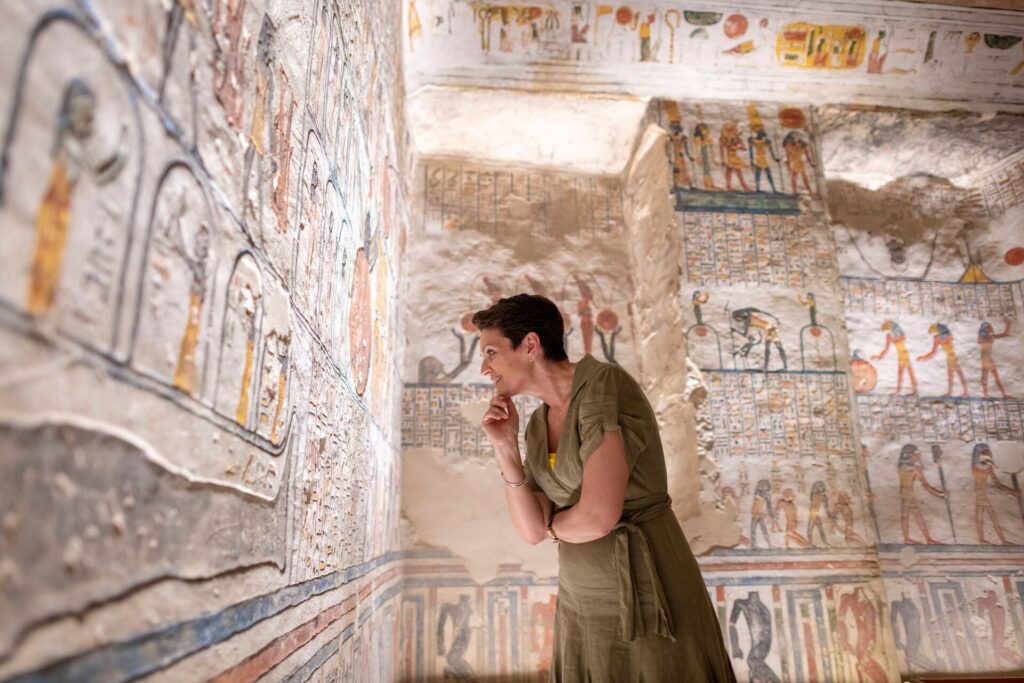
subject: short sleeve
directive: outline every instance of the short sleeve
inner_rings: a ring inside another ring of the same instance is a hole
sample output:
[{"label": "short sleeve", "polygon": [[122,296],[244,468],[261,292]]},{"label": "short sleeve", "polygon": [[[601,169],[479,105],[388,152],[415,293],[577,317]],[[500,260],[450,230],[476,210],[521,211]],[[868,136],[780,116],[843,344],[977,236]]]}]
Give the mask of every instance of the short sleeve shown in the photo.
[{"label": "short sleeve", "polygon": [[[614,371],[604,371],[596,374],[589,379],[581,397],[578,426],[580,439],[579,455],[582,465],[586,463],[589,458],[602,442],[606,432],[621,431],[620,412],[621,389],[620,380]],[[635,455],[626,452],[627,463],[631,466],[635,460]]]}]

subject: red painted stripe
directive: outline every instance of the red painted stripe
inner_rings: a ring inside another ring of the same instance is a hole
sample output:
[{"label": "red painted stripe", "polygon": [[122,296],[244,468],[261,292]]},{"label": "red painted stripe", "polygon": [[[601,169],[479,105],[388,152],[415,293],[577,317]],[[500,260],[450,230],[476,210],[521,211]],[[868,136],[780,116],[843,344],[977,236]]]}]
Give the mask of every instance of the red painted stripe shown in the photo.
[{"label": "red painted stripe", "polygon": [[254,681],[278,664],[299,648],[309,642],[329,626],[340,619],[346,613],[343,601],[325,610],[312,619],[273,640],[263,648],[230,669],[211,679],[210,683],[226,683],[238,681]]}]

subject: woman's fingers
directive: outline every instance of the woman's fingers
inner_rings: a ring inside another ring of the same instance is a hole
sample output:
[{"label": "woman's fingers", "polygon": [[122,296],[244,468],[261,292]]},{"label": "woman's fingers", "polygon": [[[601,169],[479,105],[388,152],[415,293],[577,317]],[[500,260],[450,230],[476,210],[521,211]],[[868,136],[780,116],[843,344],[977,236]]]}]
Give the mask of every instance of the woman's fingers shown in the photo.
[{"label": "woman's fingers", "polygon": [[508,418],[507,412],[500,408],[493,406],[486,411],[482,420],[482,424],[488,424],[502,421]]},{"label": "woman's fingers", "polygon": [[504,417],[509,417],[509,406],[510,402],[507,398],[500,396],[495,396],[490,401],[490,410],[498,409]]}]

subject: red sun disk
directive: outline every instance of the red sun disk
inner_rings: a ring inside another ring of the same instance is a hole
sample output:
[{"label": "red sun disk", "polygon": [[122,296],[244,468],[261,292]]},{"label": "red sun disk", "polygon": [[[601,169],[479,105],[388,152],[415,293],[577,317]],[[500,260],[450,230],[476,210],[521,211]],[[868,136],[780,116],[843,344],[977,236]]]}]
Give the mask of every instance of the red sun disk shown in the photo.
[{"label": "red sun disk", "polygon": [[625,25],[631,22],[633,17],[633,12],[631,8],[627,6],[620,6],[615,12],[616,21],[620,24]]},{"label": "red sun disk", "polygon": [[1007,251],[1004,257],[1006,264],[1013,266],[1018,266],[1024,263],[1024,247],[1014,247]]},{"label": "red sun disk", "polygon": [[731,39],[738,38],[746,33],[748,26],[748,22],[745,16],[738,14],[733,14],[727,18],[723,26],[723,30],[726,36]]}]

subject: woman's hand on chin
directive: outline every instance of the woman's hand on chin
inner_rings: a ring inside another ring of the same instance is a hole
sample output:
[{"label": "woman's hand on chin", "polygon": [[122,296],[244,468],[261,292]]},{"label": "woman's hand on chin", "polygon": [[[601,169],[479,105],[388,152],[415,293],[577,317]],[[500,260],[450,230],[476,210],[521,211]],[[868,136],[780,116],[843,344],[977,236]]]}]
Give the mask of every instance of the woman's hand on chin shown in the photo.
[{"label": "woman's hand on chin", "polygon": [[498,394],[491,399],[487,410],[482,418],[481,425],[496,450],[506,447],[518,448],[518,437],[520,421],[518,412],[511,398]]}]

